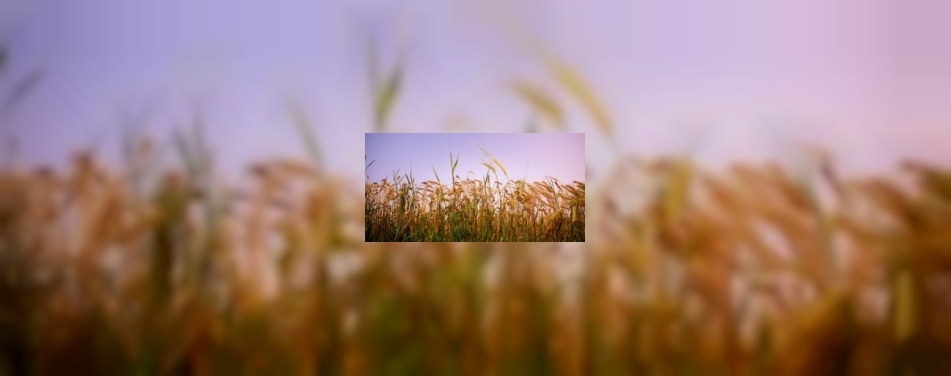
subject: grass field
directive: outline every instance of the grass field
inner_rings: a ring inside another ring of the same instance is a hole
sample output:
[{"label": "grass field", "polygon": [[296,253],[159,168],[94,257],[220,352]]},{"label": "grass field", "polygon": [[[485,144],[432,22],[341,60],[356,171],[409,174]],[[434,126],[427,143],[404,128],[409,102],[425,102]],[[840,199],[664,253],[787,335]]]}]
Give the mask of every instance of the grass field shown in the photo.
[{"label": "grass field", "polygon": [[493,186],[485,180],[466,180],[455,182],[452,188],[433,181],[427,181],[418,186],[399,179],[394,183],[387,182],[366,184],[366,241],[417,241],[456,242],[479,241],[497,242],[516,241],[543,242],[569,242],[584,241],[584,214],[585,210],[584,183],[561,184],[553,178],[546,182],[511,181]]},{"label": "grass field", "polygon": [[[495,169],[504,170],[504,166],[497,160],[484,164],[488,169],[482,180],[456,180],[455,171],[459,157],[451,165],[453,178],[449,185],[442,184],[439,180],[417,183],[411,174],[398,175],[394,172],[392,182],[384,178],[381,182],[367,183],[365,187],[366,241],[459,242],[481,241],[496,242],[528,241],[533,242],[584,242],[585,183],[576,181],[566,185],[551,177],[542,182],[527,182],[523,180],[499,180]],[[496,173],[493,181],[490,172]]]},{"label": "grass field", "polygon": [[[942,374],[951,370],[946,355],[951,348],[951,227],[951,173],[918,165],[907,169],[915,184],[905,185],[882,179],[843,181],[830,172],[805,181],[775,166],[738,165],[726,171],[708,171],[681,160],[622,162],[592,195],[592,230],[587,243],[363,243],[358,232],[362,216],[358,189],[292,160],[261,163],[248,171],[255,181],[239,190],[213,184],[200,169],[148,173],[148,169],[124,173],[106,168],[87,155],[77,158],[70,171],[10,169],[0,172],[0,374],[58,374],[81,369],[93,374],[512,374],[596,374],[813,375]],[[636,206],[623,202],[641,192],[626,184],[635,174],[657,188]]]}]

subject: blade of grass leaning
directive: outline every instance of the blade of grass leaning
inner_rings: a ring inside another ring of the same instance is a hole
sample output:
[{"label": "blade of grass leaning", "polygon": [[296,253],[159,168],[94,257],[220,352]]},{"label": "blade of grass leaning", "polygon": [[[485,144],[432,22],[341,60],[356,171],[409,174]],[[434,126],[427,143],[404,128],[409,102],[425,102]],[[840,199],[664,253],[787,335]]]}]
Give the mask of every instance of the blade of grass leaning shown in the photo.
[{"label": "blade of grass leaning", "polygon": [[607,108],[589,84],[579,73],[563,62],[554,61],[550,61],[551,68],[556,78],[580,103],[594,120],[597,125],[601,128],[602,132],[609,137],[614,135],[613,122]]},{"label": "blade of grass leaning", "polygon": [[498,159],[493,156],[490,152],[480,145],[476,144],[476,145],[479,149],[483,151],[484,155],[488,158],[497,166],[503,171],[504,176],[508,179],[507,171]]},{"label": "blade of grass leaning", "polygon": [[458,155],[454,161],[451,152],[450,155],[451,175],[452,185],[452,187],[455,187],[455,172],[458,161]]},{"label": "blade of grass leaning", "polygon": [[389,119],[396,101],[400,93],[402,85],[403,74],[401,65],[398,65],[390,74],[387,78],[382,87],[378,87],[375,95],[374,118],[375,127],[378,132],[382,132],[387,128]]},{"label": "blade of grass leaning", "polygon": [[496,172],[496,170],[490,163],[486,162],[482,162],[482,164],[488,168],[492,173],[496,175],[496,179],[498,180],[498,178]]},{"label": "blade of grass leaning", "polygon": [[507,171],[498,159],[492,157],[493,162],[502,170],[507,180],[509,179],[507,172]]},{"label": "blade of grass leaning", "polygon": [[[376,161],[375,159],[365,166],[365,173],[367,180],[368,181],[369,181],[368,170]],[[365,154],[365,160],[366,162],[367,157]]]},{"label": "blade of grass leaning", "polygon": [[554,98],[536,86],[526,81],[516,81],[510,84],[510,88],[514,93],[551,122],[560,131],[564,131],[565,127],[565,120],[564,113],[561,107]]},{"label": "blade of grass leaning", "polygon": [[527,50],[544,64],[554,77],[585,109],[606,136],[614,136],[614,127],[612,117],[603,102],[584,78],[574,69],[566,63],[555,57],[548,47],[544,45],[526,31],[522,25],[506,16],[504,12],[494,14],[506,33],[522,47]]},{"label": "blade of grass leaning", "polygon": [[370,93],[372,101],[373,128],[375,132],[384,132],[393,108],[400,94],[403,78],[403,58],[405,50],[402,46],[398,55],[396,67],[381,81],[380,73],[382,65],[379,50],[379,45],[367,26],[361,28],[364,35],[364,48],[366,52],[367,72]]},{"label": "blade of grass leaning", "polygon": [[323,167],[323,156],[316,133],[312,128],[309,120],[304,110],[298,101],[294,100],[288,99],[288,109],[292,117],[292,120],[297,130],[300,137],[302,138],[313,163],[319,167]]},{"label": "blade of grass leaning", "polygon": [[452,171],[454,175],[456,169],[458,165],[458,163],[459,155],[457,155],[455,160],[452,165]]}]

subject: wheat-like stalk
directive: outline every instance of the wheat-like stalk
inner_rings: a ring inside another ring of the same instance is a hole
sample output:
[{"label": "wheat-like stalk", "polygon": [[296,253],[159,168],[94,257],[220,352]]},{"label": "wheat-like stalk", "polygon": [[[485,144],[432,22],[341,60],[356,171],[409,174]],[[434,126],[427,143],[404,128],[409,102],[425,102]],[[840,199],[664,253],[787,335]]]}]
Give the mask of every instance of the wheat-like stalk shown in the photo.
[{"label": "wheat-like stalk", "polygon": [[[587,199],[585,182],[498,180],[487,166],[483,178],[417,182],[410,173],[364,184],[364,215],[346,213],[359,210],[358,189],[292,160],[265,161],[247,171],[252,178],[241,191],[219,185],[199,186],[192,175],[172,170],[148,187],[99,163],[89,154],[80,154],[70,170],[0,170],[0,203],[2,367],[28,367],[35,373],[55,373],[70,364],[89,369],[151,370],[161,374],[183,369],[214,374],[233,373],[237,367],[261,373],[316,373],[599,374],[669,372],[716,374],[871,374],[883,369],[944,373],[949,332],[947,225],[951,211],[938,168],[918,165],[906,171],[920,183],[904,187],[887,179],[835,180],[839,194],[818,206],[803,185],[775,166],[740,165],[717,172],[685,165],[683,159],[661,163],[625,162],[592,196],[593,223],[586,235]],[[364,243],[347,228],[362,226],[368,240],[480,240],[506,243]],[[566,252],[586,257],[566,262],[559,243],[507,243],[537,240],[578,240],[597,239]],[[203,199],[220,196],[221,221],[208,222]],[[638,191],[626,177],[630,175],[653,181],[656,190]],[[634,195],[645,196],[640,206],[621,201]]]}]

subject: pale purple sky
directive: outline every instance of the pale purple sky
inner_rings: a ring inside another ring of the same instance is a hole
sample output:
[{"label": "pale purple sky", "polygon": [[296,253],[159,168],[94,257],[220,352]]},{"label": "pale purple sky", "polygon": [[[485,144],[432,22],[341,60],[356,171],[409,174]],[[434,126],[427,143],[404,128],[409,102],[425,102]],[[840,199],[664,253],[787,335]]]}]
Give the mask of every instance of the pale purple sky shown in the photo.
[{"label": "pale purple sky", "polygon": [[[363,25],[380,38],[389,65],[401,40],[409,46],[404,91],[391,120],[395,132],[519,132],[531,111],[504,89],[505,81],[515,77],[532,79],[547,87],[554,85],[537,63],[506,34],[498,19],[507,19],[561,55],[587,77],[617,119],[619,144],[625,152],[652,154],[678,152],[699,145],[698,155],[709,161],[775,157],[787,152],[784,142],[808,141],[834,148],[846,168],[865,170],[887,168],[901,156],[944,161],[951,157],[951,43],[951,23],[944,22],[951,6],[941,0],[725,0],[721,1],[537,0],[285,0],[238,2],[223,0],[0,0],[0,40],[10,41],[11,68],[0,84],[0,101],[8,94],[13,79],[40,65],[49,74],[32,96],[12,110],[0,114],[0,136],[16,135],[22,161],[60,163],[77,147],[99,141],[112,156],[118,145],[118,121],[123,111],[137,111],[153,100],[157,111],[146,127],[154,134],[163,136],[186,121],[194,98],[206,97],[207,119],[220,159],[232,167],[261,156],[305,154],[280,100],[287,94],[297,95],[305,104],[332,168],[362,180],[361,137],[371,129],[363,44],[357,26]],[[608,166],[612,154],[587,117],[570,107],[568,132],[585,132],[586,156],[596,171]]]},{"label": "pale purple sky", "polygon": [[[581,133],[367,133],[366,142],[367,163],[376,160],[367,171],[370,181],[379,181],[386,176],[392,181],[392,176],[399,168],[399,174],[408,173],[412,167],[412,176],[419,182],[436,179],[433,168],[444,185],[451,180],[450,153],[454,159],[458,158],[455,174],[463,179],[470,178],[481,179],[489,170],[480,163],[485,162],[492,164],[491,160],[485,157],[479,146],[483,147],[504,166],[510,179],[524,179],[528,181],[542,181],[547,176],[551,176],[562,182],[585,181],[585,135]],[[493,164],[499,180],[505,182],[505,175]],[[492,173],[491,181],[497,177]],[[474,172],[470,177],[468,171]]]}]

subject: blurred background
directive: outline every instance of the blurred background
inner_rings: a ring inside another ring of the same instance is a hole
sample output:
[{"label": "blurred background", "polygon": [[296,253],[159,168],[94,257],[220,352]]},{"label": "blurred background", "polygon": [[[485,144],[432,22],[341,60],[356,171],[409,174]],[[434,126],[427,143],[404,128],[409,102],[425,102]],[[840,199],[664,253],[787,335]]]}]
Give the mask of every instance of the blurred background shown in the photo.
[{"label": "blurred background", "polygon": [[[951,173],[920,164],[907,166],[919,184],[905,187],[884,179],[845,180],[828,166],[735,164],[725,177],[691,163],[717,165],[732,161],[794,160],[810,144],[828,149],[846,174],[884,173],[903,158],[942,164],[949,156],[951,80],[950,6],[935,0],[620,1],[516,0],[191,1],[179,0],[0,0],[0,374],[110,374],[651,374],[802,375],[948,374],[951,369],[951,230]],[[585,181],[572,193],[583,205],[585,243],[367,243],[359,185],[372,170],[365,143],[377,132],[560,132],[583,136]],[[249,179],[232,185],[220,172]]]},{"label": "blurred background", "polygon": [[[951,134],[947,126],[951,48],[943,38],[951,29],[940,18],[950,7],[938,1],[773,1],[732,0],[713,3],[694,1],[507,1],[283,0],[237,4],[223,0],[126,2],[115,0],[4,0],[0,6],[0,37],[9,50],[8,75],[0,90],[7,97],[34,74],[38,76],[31,94],[1,113],[3,137],[17,139],[18,157],[23,162],[59,164],[78,147],[94,147],[115,158],[123,123],[138,122],[153,136],[166,137],[172,128],[186,126],[200,107],[220,161],[235,169],[249,159],[304,150],[285,107],[288,97],[300,103],[319,136],[330,166],[357,179],[362,133],[372,132],[372,87],[367,67],[369,39],[375,42],[380,71],[401,70],[402,84],[387,130],[395,132],[521,132],[532,117],[532,110],[505,88],[508,79],[529,79],[548,85],[526,41],[542,46],[583,74],[613,114],[619,149],[646,154],[692,151],[710,163],[738,158],[777,158],[804,141],[833,148],[846,170],[862,172],[890,167],[900,156],[939,160],[948,157],[944,142]],[[586,138],[590,168],[598,170],[611,156],[602,137]],[[587,118],[568,112],[567,131],[590,132],[595,129]]]}]

